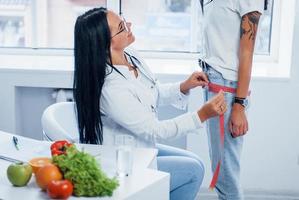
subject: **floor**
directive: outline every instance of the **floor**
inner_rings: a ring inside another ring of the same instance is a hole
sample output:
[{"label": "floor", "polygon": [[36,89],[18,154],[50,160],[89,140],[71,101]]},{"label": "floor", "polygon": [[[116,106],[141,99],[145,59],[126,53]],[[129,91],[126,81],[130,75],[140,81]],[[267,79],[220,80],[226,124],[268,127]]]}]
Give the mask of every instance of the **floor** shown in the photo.
[{"label": "floor", "polygon": [[[282,197],[284,196],[279,197],[275,197],[271,196],[273,197],[259,196],[254,197],[252,196],[246,196],[245,194],[244,200],[299,200],[299,197]],[[215,196],[205,196],[203,197],[199,195],[196,199],[197,200],[217,200],[219,199]]]},{"label": "floor", "polygon": [[[288,192],[273,192],[253,191],[245,191],[244,194],[244,200],[299,200],[299,190],[298,193]],[[196,199],[197,200],[218,200],[216,193],[206,190],[201,190],[198,195]]]}]

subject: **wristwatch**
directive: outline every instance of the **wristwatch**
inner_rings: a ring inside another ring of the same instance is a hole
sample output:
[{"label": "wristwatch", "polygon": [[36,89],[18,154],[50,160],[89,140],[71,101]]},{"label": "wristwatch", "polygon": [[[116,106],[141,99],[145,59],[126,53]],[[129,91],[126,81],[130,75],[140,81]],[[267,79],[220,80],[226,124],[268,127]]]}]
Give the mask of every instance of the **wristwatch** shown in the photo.
[{"label": "wristwatch", "polygon": [[241,105],[245,108],[248,106],[248,99],[239,97],[235,97],[234,100],[233,104],[234,103],[237,103]]}]

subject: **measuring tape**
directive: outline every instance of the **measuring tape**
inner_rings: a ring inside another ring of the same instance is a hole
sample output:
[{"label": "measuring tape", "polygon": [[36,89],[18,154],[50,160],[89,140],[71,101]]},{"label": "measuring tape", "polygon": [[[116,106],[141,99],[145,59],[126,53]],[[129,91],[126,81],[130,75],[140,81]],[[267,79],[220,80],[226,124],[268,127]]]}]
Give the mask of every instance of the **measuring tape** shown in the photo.
[{"label": "measuring tape", "polygon": [[[217,93],[221,91],[234,94],[236,93],[236,89],[234,88],[233,88],[212,83],[211,83],[208,84],[208,89],[210,92]],[[218,178],[220,170],[221,162],[221,157],[220,160],[218,162],[211,181],[209,188],[212,190],[215,188]],[[223,114],[219,116],[220,138],[220,140],[223,150],[224,148],[224,136],[225,132],[224,127],[224,114]],[[250,90],[248,93],[248,97],[250,94]]]}]

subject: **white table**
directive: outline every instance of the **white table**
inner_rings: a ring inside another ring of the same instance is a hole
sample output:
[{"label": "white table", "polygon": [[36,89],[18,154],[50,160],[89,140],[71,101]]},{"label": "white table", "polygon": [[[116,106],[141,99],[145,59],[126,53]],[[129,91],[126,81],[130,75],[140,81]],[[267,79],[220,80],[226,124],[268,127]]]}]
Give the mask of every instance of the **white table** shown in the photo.
[{"label": "white table", "polygon": [[[106,200],[115,199],[138,200],[151,200],[155,199],[164,200],[169,199],[169,185],[170,177],[168,173],[161,172],[156,170],[156,160],[157,150],[155,149],[136,148],[134,151],[134,156],[133,173],[131,176],[123,178],[119,181],[120,185],[114,192],[113,197],[97,198],[72,197],[69,199],[97,199]],[[0,131],[0,155],[2,155],[25,161],[29,161],[32,157],[41,157],[43,156],[50,157],[50,143],[45,141],[40,141],[18,136],[19,144],[19,152],[14,146],[12,140],[13,134]],[[4,160],[0,160],[0,199],[7,199],[11,200],[26,199],[30,200],[41,199],[49,199],[46,193],[41,191],[36,184],[34,176],[31,179],[27,186],[23,187],[13,187],[6,177],[6,169],[11,163]],[[115,148],[111,146],[87,145],[80,145],[76,144],[78,148],[82,148],[93,155],[101,155],[96,159],[100,159],[101,164],[104,171],[109,174],[112,174],[115,169]]]}]

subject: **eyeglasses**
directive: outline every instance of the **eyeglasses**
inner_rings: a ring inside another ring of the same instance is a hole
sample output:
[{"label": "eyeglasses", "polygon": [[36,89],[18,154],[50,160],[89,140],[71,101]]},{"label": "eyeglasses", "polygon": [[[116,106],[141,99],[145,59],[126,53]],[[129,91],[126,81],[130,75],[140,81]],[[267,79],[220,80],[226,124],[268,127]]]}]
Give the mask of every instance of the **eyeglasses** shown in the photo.
[{"label": "eyeglasses", "polygon": [[112,36],[111,39],[124,31],[129,32],[129,30],[127,26],[127,23],[124,17],[122,17],[121,16],[122,20],[119,25],[119,29],[120,29],[117,33]]}]

